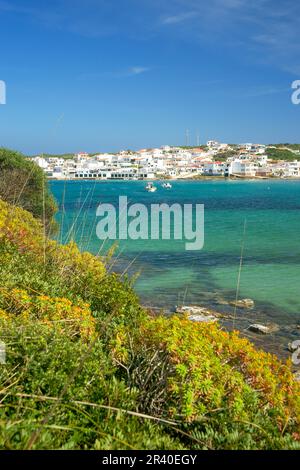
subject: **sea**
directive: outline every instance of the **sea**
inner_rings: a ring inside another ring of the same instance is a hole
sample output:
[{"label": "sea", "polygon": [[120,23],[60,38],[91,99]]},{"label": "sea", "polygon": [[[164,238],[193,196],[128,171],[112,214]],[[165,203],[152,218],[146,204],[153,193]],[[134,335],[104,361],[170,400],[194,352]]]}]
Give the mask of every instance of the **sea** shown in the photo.
[{"label": "sea", "polygon": [[[103,257],[113,248],[115,255],[108,261],[109,269],[131,277],[134,281],[134,287],[144,305],[156,312],[160,311],[167,315],[172,314],[177,306],[188,305],[204,306],[224,314],[225,318],[221,322],[223,327],[230,330],[239,329],[241,334],[265,349],[282,357],[290,356],[289,343],[300,338],[300,180],[243,180],[171,181],[172,189],[164,189],[161,181],[154,181],[158,191],[150,193],[145,190],[146,181],[51,181],[50,185],[59,207],[57,218],[60,228],[57,238],[63,244],[75,239],[81,249]],[[99,219],[96,213],[99,204],[111,204],[116,208],[118,221],[123,216],[118,210],[119,196],[127,196],[128,205],[139,203],[150,209],[151,204],[181,204],[204,205],[204,247],[199,250],[187,251],[185,241],[172,239],[142,240],[99,240],[96,230]],[[278,325],[279,329],[275,334],[263,336],[251,332],[248,327],[254,323]],[[240,308],[236,309],[229,303],[235,300],[236,296],[240,299],[248,298],[254,300],[254,307],[250,309]]]}]

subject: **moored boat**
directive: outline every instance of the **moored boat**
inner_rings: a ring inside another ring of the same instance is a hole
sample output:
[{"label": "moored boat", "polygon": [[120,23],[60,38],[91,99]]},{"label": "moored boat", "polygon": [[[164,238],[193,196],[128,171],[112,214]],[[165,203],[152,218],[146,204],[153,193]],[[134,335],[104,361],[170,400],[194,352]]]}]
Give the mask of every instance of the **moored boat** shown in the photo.
[{"label": "moored boat", "polygon": [[155,192],[157,189],[157,187],[153,185],[154,184],[149,182],[145,188],[148,192]]}]

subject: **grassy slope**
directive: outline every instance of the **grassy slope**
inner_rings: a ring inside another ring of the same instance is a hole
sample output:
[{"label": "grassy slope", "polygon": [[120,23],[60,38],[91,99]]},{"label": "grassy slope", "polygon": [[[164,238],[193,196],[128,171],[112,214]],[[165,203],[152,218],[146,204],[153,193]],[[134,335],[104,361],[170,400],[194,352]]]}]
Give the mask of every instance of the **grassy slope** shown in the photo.
[{"label": "grassy slope", "polygon": [[10,449],[213,449],[299,448],[300,388],[293,378],[289,364],[283,364],[273,356],[257,350],[246,340],[240,338],[237,333],[228,334],[215,325],[194,324],[182,317],[152,318],[141,308],[129,281],[107,272],[103,260],[79,251],[74,242],[65,247],[44,238],[41,224],[29,212],[0,201],[0,338],[6,345],[7,364],[0,366],[0,447]]},{"label": "grassy slope", "polygon": [[269,158],[275,161],[281,160],[290,161],[294,161],[299,159],[299,154],[293,152],[295,151],[292,150],[298,150],[297,148],[293,148],[293,146],[288,146],[290,147],[281,147],[277,148],[269,147],[265,150]]}]

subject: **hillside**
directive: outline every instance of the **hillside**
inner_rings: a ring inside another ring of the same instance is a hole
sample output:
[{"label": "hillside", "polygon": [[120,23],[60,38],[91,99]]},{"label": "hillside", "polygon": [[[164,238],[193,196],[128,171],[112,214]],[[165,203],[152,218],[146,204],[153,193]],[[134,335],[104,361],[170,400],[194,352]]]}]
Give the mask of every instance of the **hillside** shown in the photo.
[{"label": "hillside", "polygon": [[0,339],[6,347],[6,363],[0,366],[0,447],[6,449],[261,449],[300,448],[300,385],[295,381],[289,364],[284,364],[270,354],[257,350],[237,333],[227,333],[215,324],[194,324],[183,316],[153,317],[142,309],[129,280],[106,271],[105,260],[79,251],[74,243],[64,246],[44,237],[42,223],[24,210],[0,200]]},{"label": "hillside", "polygon": [[282,146],[284,147],[279,146],[269,147],[266,149],[266,153],[270,159],[274,160],[275,161],[279,160],[292,161],[299,160],[300,156],[298,152],[299,150],[296,145],[293,146],[291,145],[287,146]]}]

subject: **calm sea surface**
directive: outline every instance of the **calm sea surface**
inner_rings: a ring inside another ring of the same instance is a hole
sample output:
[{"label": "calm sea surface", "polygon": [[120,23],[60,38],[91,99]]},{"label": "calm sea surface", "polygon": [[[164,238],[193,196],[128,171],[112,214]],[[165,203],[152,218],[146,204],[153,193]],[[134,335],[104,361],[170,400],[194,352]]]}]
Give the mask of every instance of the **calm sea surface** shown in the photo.
[{"label": "calm sea surface", "polygon": [[[81,248],[96,253],[104,253],[109,247],[109,243],[104,243],[96,238],[96,209],[99,203],[111,203],[117,206],[119,196],[127,196],[129,203],[142,203],[148,206],[152,203],[201,203],[205,205],[205,243],[202,251],[185,251],[183,242],[170,240],[142,241],[120,241],[113,268],[120,272],[139,273],[135,288],[144,304],[154,307],[161,307],[172,310],[176,304],[200,304],[231,314],[233,308],[225,303],[235,298],[244,225],[246,219],[245,247],[240,283],[240,298],[252,298],[256,307],[252,310],[238,310],[237,327],[248,336],[247,327],[254,322],[274,322],[281,326],[278,334],[262,339],[269,350],[285,355],[288,341],[300,338],[300,330],[296,328],[300,321],[300,181],[230,181],[174,182],[171,190],[163,189],[158,181],[156,193],[146,193],[145,182],[106,182],[84,181],[51,182],[51,188],[60,206],[58,217],[61,226],[60,241],[75,239]],[[261,337],[250,335],[257,342],[262,341]],[[231,321],[227,321],[226,327],[231,328]]]}]

